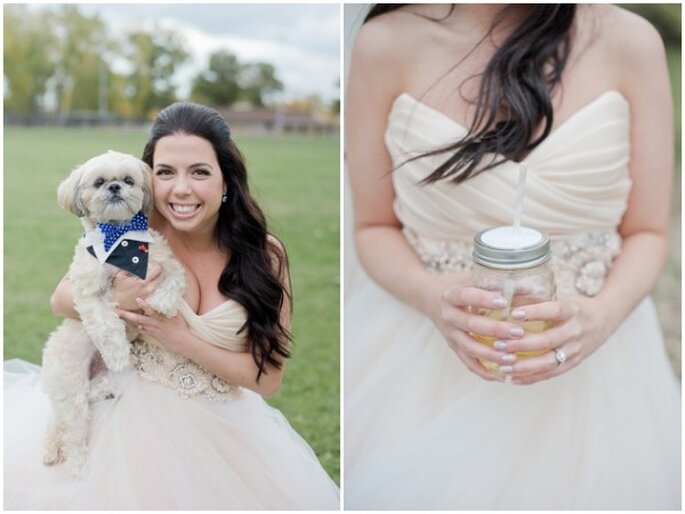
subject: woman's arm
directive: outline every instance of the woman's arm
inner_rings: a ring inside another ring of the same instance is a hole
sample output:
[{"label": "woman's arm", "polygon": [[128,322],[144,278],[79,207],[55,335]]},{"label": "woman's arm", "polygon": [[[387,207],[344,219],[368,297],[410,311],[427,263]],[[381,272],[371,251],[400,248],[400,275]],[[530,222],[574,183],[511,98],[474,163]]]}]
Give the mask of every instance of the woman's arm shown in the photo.
[{"label": "woman's arm", "polygon": [[618,307],[615,318],[623,320],[653,288],[667,260],[668,238],[674,166],[673,103],[664,46],[659,34],[649,23],[635,15],[627,14],[635,25],[630,31],[631,46],[622,45],[624,66],[622,80],[624,93],[630,103],[631,115],[631,136],[630,172],[633,183],[628,202],[628,206],[619,229],[624,241],[622,254],[616,261],[608,280],[606,292],[599,294],[606,303]]},{"label": "woman's arm", "polygon": [[391,177],[393,166],[384,142],[387,119],[393,102],[402,90],[398,63],[393,61],[394,52],[385,52],[388,42],[393,36],[378,19],[364,25],[358,34],[352,54],[345,103],[345,156],[353,203],[355,245],[360,262],[373,279],[397,298],[427,315],[426,285],[436,279],[435,275],[428,272],[402,234],[401,225],[393,210],[395,195]]},{"label": "woman's arm", "polygon": [[617,63],[620,89],[630,103],[631,131],[630,175],[633,182],[627,208],[619,228],[623,241],[622,252],[615,262],[601,292],[593,298],[576,298],[554,305],[542,304],[525,308],[525,320],[546,319],[559,323],[558,327],[540,334],[528,336],[509,345],[509,351],[548,350],[561,347],[569,358],[563,366],[557,366],[553,353],[547,352],[544,356],[520,361],[511,368],[514,375],[528,375],[517,380],[524,384],[534,383],[567,371],[589,356],[609,337],[638,304],[653,288],[666,261],[673,168],[673,122],[671,92],[663,44],[657,31],[646,21],[621,10],[622,23],[612,24],[618,32],[606,52],[607,62]]},{"label": "woman's arm", "polygon": [[436,275],[426,269],[401,232],[401,224],[393,212],[394,190],[391,178],[393,166],[384,142],[384,135],[391,106],[403,89],[401,58],[395,62],[392,57],[399,53],[391,49],[398,39],[385,27],[382,18],[366,23],[359,32],[352,55],[347,89],[345,126],[346,160],[353,200],[355,243],[360,262],[372,278],[381,286],[400,300],[431,318],[452,348],[471,371],[488,380],[498,379],[478,362],[477,357],[499,363],[506,362],[505,354],[480,344],[467,334],[471,331],[502,338],[517,337],[510,332],[517,329],[515,325],[471,315],[466,307],[502,308],[504,299],[492,293],[464,287],[470,278],[464,274],[450,274]]},{"label": "woman's arm", "polygon": [[74,319],[80,319],[80,315],[76,310],[74,306],[74,297],[73,286],[69,278],[66,274],[58,284],[50,299],[50,304],[52,312],[58,316]]},{"label": "woman's arm", "polygon": [[[150,265],[145,281],[126,271],[119,271],[114,277],[113,285],[115,298],[118,306],[124,309],[137,309],[136,298],[149,298],[155,290],[161,279],[162,268],[157,264]],[[81,319],[80,315],[74,306],[74,288],[68,275],[65,275],[60,281],[50,299],[50,307],[53,313],[64,318]]]},{"label": "woman's arm", "polygon": [[[137,309],[136,298],[147,298],[152,295],[161,278],[161,267],[157,264],[152,264],[149,269],[145,281],[126,271],[121,271],[116,274],[113,282],[114,294],[118,306],[125,309]],[[55,315],[80,320],[80,316],[74,305],[74,294],[73,285],[69,276],[65,275],[58,284],[50,299],[51,309]]]}]

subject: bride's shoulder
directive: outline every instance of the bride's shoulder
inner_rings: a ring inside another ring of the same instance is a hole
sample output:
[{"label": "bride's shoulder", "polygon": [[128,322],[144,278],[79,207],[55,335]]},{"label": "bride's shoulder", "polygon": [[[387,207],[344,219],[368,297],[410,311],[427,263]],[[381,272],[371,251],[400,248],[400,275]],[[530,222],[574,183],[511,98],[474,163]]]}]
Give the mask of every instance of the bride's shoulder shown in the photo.
[{"label": "bride's shoulder", "polygon": [[646,82],[645,78],[658,76],[662,80],[666,73],[666,57],[664,44],[658,31],[648,20],[630,11],[616,6],[600,4],[583,4],[578,7],[575,34],[575,51],[579,62],[586,63],[580,67],[586,72],[585,76],[599,77],[606,81],[609,88],[621,91],[629,100],[640,92]]},{"label": "bride's shoulder", "polygon": [[[389,102],[406,88],[406,84],[415,72],[417,64],[426,58],[426,48],[432,47],[428,41],[430,37],[429,22],[407,10],[410,6],[406,6],[399,9],[376,16],[363,24],[356,37],[352,50],[350,69],[350,78],[357,77],[364,80],[363,91],[368,91],[372,84],[376,91],[376,101],[383,103],[382,96]],[[369,77],[374,77],[374,81],[368,81]]]},{"label": "bride's shoulder", "polygon": [[584,38],[614,62],[623,67],[631,68],[642,65],[646,61],[664,57],[664,44],[658,31],[653,24],[643,17],[631,11],[614,5],[600,4],[591,5],[584,4],[579,8],[578,15],[581,34],[584,34]]},{"label": "bride's shoulder", "polygon": [[423,36],[421,28],[421,21],[407,6],[394,11],[385,13],[374,17],[362,25],[356,37],[352,53],[358,58],[388,65],[399,64],[407,57],[407,53],[412,51]]}]

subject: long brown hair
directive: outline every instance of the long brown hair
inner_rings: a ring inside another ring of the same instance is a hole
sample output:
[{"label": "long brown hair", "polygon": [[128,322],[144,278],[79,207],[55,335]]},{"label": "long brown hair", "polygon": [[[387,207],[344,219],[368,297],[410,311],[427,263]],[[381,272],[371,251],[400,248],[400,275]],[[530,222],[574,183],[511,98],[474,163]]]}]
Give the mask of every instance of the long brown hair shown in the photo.
[{"label": "long brown hair", "polygon": [[[497,50],[482,73],[474,119],[465,136],[457,142],[411,158],[409,161],[428,156],[449,153],[448,158],[421,182],[430,183],[445,179],[458,183],[508,160],[520,161],[550,134],[553,124],[552,93],[559,83],[570,52],[571,42],[570,34],[576,11],[575,4],[530,4],[523,19]],[[375,4],[366,16],[364,23],[385,13],[401,8],[407,4]],[[512,6],[505,6],[494,19],[486,37],[511,13]],[[497,115],[502,112],[508,113],[505,120],[497,122]],[[533,136],[542,122],[543,131],[537,138]],[[447,17],[454,11],[452,5]],[[483,162],[487,155],[490,162]]]},{"label": "long brown hair", "polygon": [[[218,288],[223,295],[240,303],[248,313],[247,320],[239,332],[246,330],[253,358],[258,368],[257,382],[265,371],[268,364],[280,370],[281,364],[277,356],[285,358],[289,357],[287,346],[291,335],[281,321],[280,314],[286,297],[291,300],[290,294],[281,281],[281,276],[288,273],[286,252],[270,240],[265,216],[249,191],[246,168],[243,157],[232,138],[228,124],[217,111],[203,105],[187,102],[178,102],[167,107],[158,114],[151,129],[151,136],[145,147],[142,158],[152,169],[155,144],[161,138],[170,134],[181,133],[201,137],[212,144],[227,188],[226,199],[221,205],[215,231],[215,237],[221,247],[231,254],[219,279]],[[273,261],[278,262],[278,269],[274,272]]]}]

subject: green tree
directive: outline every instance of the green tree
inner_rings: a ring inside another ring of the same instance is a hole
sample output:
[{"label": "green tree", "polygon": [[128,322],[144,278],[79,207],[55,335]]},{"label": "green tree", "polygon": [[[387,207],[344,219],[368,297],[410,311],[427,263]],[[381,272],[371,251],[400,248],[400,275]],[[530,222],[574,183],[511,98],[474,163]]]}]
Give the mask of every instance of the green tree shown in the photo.
[{"label": "green tree", "polygon": [[127,35],[127,48],[125,55],[129,61],[133,70],[128,76],[125,93],[134,112],[138,115],[150,116],[160,109],[176,100],[176,86],[172,80],[177,67],[186,61],[189,56],[184,40],[179,34],[171,30],[156,28],[150,32],[135,30]]},{"label": "green tree", "polygon": [[283,89],[283,83],[277,78],[273,65],[261,62],[253,63],[241,63],[235,55],[226,50],[221,50],[210,55],[208,69],[194,78],[191,95],[194,100],[215,105],[229,106],[240,100],[245,100],[258,107],[263,107],[267,96]]},{"label": "green tree", "polygon": [[20,113],[31,113],[43,110],[42,101],[47,89],[47,82],[55,71],[54,57],[55,35],[50,29],[51,25],[49,13],[43,12],[33,15],[25,5],[5,5],[4,12],[4,77],[6,85],[4,104],[5,110]]},{"label": "green tree", "polygon": [[75,110],[96,110],[99,105],[101,80],[109,74],[109,68],[104,57],[111,45],[107,37],[104,23],[97,15],[89,16],[83,15],[76,5],[67,4],[60,7],[53,15],[54,26],[57,34],[57,47],[56,71],[53,78],[56,95],[60,112],[69,112]]},{"label": "green tree", "polygon": [[275,75],[275,70],[272,64],[259,62],[246,65],[241,76],[242,90],[241,98],[250,102],[253,106],[260,107],[264,106],[265,97],[269,95],[283,90],[283,84]]},{"label": "green tree", "polygon": [[201,73],[195,78],[192,85],[191,96],[194,100],[215,105],[230,105],[236,102],[239,98],[241,91],[239,79],[243,71],[243,66],[235,55],[225,50],[221,50],[210,55],[208,70]]}]

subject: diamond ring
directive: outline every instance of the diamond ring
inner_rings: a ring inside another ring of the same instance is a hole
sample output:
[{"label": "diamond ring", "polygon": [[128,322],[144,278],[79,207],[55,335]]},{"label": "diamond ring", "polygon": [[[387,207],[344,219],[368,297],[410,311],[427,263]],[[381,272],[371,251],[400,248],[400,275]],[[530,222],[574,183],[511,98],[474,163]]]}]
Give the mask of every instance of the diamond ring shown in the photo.
[{"label": "diamond ring", "polygon": [[555,354],[555,358],[557,362],[558,367],[559,366],[565,363],[567,359],[567,355],[564,351],[560,349],[555,349],[557,350],[553,350]]}]

